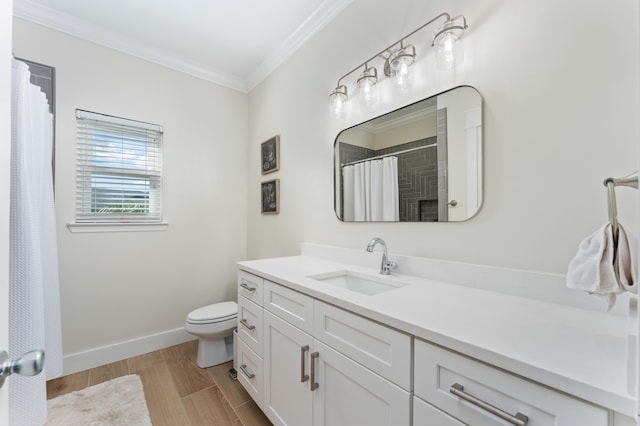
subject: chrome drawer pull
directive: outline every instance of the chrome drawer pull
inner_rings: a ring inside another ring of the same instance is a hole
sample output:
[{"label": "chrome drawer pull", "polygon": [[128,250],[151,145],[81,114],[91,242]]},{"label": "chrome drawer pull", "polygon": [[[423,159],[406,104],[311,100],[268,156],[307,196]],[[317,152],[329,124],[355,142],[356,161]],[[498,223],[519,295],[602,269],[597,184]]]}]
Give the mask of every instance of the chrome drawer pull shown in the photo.
[{"label": "chrome drawer pull", "polygon": [[248,379],[252,379],[256,376],[255,375],[254,373],[250,373],[246,368],[247,367],[246,364],[239,365],[241,370],[245,375]]},{"label": "chrome drawer pull", "polygon": [[508,413],[467,393],[464,392],[464,387],[456,382],[450,388],[451,393],[472,404],[516,426],[526,426],[529,420],[527,416],[519,412],[515,414],[515,416]]},{"label": "chrome drawer pull", "polygon": [[254,287],[250,287],[243,279],[239,287],[241,287],[250,292],[250,293],[254,293],[256,290],[256,288]]},{"label": "chrome drawer pull", "polygon": [[246,319],[242,319],[241,318],[240,323],[249,330],[254,330],[256,327],[253,325],[249,324],[247,320]]},{"label": "chrome drawer pull", "polygon": [[311,353],[311,391],[318,389],[319,385],[319,384],[315,382],[315,372],[316,360],[319,356],[319,352],[313,352],[315,353]]},{"label": "chrome drawer pull", "polygon": [[309,375],[305,375],[305,354],[309,349],[309,345],[304,345],[306,346],[301,347],[301,383],[303,383],[309,380]]}]

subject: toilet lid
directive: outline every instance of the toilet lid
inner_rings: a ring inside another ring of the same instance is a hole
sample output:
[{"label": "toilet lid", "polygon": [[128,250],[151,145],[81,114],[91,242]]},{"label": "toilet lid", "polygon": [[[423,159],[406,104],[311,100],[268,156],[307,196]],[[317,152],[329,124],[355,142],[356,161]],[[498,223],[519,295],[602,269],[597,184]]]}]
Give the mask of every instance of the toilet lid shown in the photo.
[{"label": "toilet lid", "polygon": [[197,309],[188,314],[187,320],[190,322],[217,322],[226,320],[237,316],[237,306],[236,302],[231,301],[229,302],[225,302],[208,305]]}]

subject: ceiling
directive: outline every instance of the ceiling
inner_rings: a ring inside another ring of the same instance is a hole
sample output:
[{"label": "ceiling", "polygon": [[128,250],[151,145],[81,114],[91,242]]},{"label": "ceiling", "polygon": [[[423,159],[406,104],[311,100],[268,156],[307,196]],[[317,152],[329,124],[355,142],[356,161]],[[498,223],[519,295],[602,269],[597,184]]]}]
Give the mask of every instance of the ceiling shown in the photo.
[{"label": "ceiling", "polygon": [[352,0],[184,0],[180,2],[161,0],[119,0],[99,1],[77,0],[14,0],[14,15],[21,18],[193,75],[242,92],[248,92],[256,86],[301,45],[342,11]]}]

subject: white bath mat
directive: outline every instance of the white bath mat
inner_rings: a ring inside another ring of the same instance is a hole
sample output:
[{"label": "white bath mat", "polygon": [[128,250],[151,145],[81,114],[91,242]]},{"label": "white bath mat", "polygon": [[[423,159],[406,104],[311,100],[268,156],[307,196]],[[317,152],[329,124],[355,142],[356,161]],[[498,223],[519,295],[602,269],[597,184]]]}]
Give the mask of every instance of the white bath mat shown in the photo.
[{"label": "white bath mat", "polygon": [[69,426],[85,426],[89,425],[112,426],[152,426],[144,395],[143,386],[139,376],[134,374],[121,377],[93,386],[48,400],[47,411],[47,421],[46,426],[56,426],[60,425]]}]

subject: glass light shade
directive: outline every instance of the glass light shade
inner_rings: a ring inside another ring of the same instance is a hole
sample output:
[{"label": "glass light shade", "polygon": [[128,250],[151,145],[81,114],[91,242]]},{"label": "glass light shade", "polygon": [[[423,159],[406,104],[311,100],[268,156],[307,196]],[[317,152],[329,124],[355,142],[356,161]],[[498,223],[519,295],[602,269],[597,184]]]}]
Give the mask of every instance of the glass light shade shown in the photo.
[{"label": "glass light shade", "polygon": [[436,65],[438,69],[449,70],[453,68],[463,60],[462,36],[464,32],[463,27],[458,26],[452,21],[446,21],[442,27],[435,32],[433,44],[436,49]]},{"label": "glass light shade", "polygon": [[345,117],[345,105],[347,98],[347,88],[343,85],[339,85],[331,93],[329,97],[330,99],[330,116],[334,119],[341,119]]},{"label": "glass light shade", "polygon": [[374,106],[378,101],[378,86],[376,85],[377,81],[377,68],[366,68],[356,81],[359,89],[359,93],[358,95],[361,102],[366,106]]},{"label": "glass light shade", "polygon": [[403,89],[407,88],[413,83],[413,74],[411,66],[415,61],[416,54],[415,49],[412,45],[408,45],[397,50],[392,53],[388,60],[391,74],[394,78],[397,86]]}]

